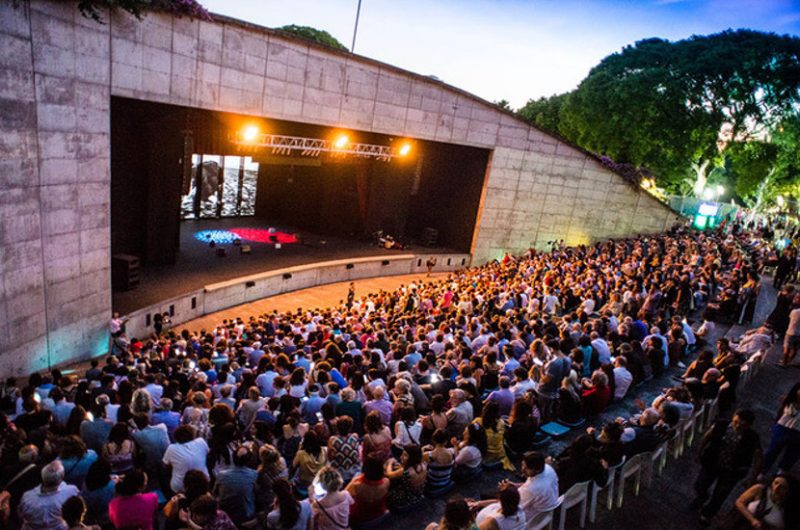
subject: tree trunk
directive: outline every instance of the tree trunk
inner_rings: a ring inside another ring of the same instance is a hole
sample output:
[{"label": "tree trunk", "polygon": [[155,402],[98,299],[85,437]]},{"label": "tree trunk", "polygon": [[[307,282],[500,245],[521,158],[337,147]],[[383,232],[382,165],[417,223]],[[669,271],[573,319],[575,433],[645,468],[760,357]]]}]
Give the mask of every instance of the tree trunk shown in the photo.
[{"label": "tree trunk", "polygon": [[706,186],[707,180],[707,171],[711,162],[708,158],[699,162],[692,163],[692,168],[695,173],[695,182],[693,186],[693,191],[697,197],[701,197]]}]

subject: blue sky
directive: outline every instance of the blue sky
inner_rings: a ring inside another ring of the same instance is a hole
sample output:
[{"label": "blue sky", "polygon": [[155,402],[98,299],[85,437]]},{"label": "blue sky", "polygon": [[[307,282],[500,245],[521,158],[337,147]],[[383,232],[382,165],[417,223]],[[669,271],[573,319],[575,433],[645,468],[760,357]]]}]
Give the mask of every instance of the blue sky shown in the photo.
[{"label": "blue sky", "polygon": [[[731,28],[746,28],[800,36],[800,0],[363,0],[355,52],[425,75],[434,75],[444,81],[489,100],[508,99],[516,109],[532,98],[560,93],[574,88],[603,57],[643,38],[658,37],[676,40],[695,34],[708,34]],[[294,24],[311,26],[326,30],[349,47],[351,43],[357,0],[199,0],[211,11],[270,27]]]}]

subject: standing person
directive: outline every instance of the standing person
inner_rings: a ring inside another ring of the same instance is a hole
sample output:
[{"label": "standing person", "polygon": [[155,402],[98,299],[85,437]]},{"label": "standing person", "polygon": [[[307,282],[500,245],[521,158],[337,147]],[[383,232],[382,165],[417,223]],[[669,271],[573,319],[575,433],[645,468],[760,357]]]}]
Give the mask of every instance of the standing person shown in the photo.
[{"label": "standing person", "polygon": [[350,309],[353,307],[355,296],[355,291],[354,282],[350,282],[348,289],[347,298],[347,308]]},{"label": "standing person", "polygon": [[428,277],[431,275],[432,271],[435,266],[437,262],[436,258],[431,256],[426,262],[426,266],[427,272],[426,277]]},{"label": "standing person", "polygon": [[[751,410],[738,410],[730,421],[726,420],[717,421],[704,435],[699,448],[701,468],[694,485],[697,496],[691,504],[692,508],[701,508],[700,521],[706,525],[714,517],[734,487],[749,474],[749,483],[755,479],[761,466],[762,454],[758,435],[752,428],[755,417]],[[709,497],[709,490],[713,485],[713,491]]]},{"label": "standing person", "polygon": [[783,451],[783,454],[779,466],[779,470],[788,472],[800,457],[800,383],[796,383],[782,401],[777,417],[776,423],[772,429],[771,438],[764,459],[763,472],[767,472]]},{"label": "standing person", "polygon": [[794,297],[794,299],[789,317],[789,322],[784,341],[784,347],[783,358],[779,364],[782,367],[788,367],[792,362],[800,345],[800,295]]}]

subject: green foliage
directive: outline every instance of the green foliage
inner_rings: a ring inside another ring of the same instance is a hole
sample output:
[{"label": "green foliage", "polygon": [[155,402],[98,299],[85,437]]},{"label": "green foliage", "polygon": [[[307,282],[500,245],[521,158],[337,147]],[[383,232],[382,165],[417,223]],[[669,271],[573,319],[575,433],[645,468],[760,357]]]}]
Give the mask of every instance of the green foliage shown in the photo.
[{"label": "green foliage", "polygon": [[501,100],[493,102],[494,104],[504,110],[512,111],[514,109],[512,109],[509,101],[505,99],[501,99]]},{"label": "green foliage", "polygon": [[179,16],[185,16],[207,20],[211,20],[209,13],[197,0],[79,0],[78,7],[83,16],[103,24],[101,13],[106,10],[120,9],[134,15],[137,19],[141,19],[145,11],[149,9],[166,11]]},{"label": "green foliage", "polygon": [[523,118],[542,129],[559,135],[574,141],[566,121],[562,119],[561,110],[570,94],[562,94],[546,98],[542,97],[536,100],[531,99],[521,108],[516,112]]},{"label": "green foliage", "polygon": [[[617,161],[647,167],[658,176],[658,185],[672,191],[685,190],[687,182],[703,182],[713,174],[715,181],[723,174],[725,179],[742,178],[737,193],[752,194],[764,151],[760,146],[738,147],[728,160],[726,153],[731,146],[762,140],[800,101],[800,38],[741,30],[671,42],[660,39],[643,40],[603,59],[573,92],[530,102],[519,111],[520,115],[540,127],[555,132],[585,148],[608,156]],[[738,162],[744,165],[737,171],[735,166]]]},{"label": "green foliage", "polygon": [[326,31],[307,26],[289,25],[278,28],[278,29],[332,48],[344,51],[348,51],[348,48]]}]

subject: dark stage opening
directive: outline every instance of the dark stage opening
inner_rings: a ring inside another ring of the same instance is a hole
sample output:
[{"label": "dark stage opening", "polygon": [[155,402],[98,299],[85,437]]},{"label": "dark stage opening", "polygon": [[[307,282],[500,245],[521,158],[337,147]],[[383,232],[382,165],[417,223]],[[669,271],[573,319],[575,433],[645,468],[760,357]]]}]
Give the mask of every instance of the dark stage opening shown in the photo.
[{"label": "dark stage opening", "polygon": [[[406,244],[408,249],[469,253],[489,155],[488,150],[324,126],[276,120],[112,97],[111,108],[111,223],[112,255],[139,261],[140,269],[138,293],[151,282],[193,277],[176,295],[212,282],[297,264],[330,259],[386,251],[374,245],[374,233],[381,231]],[[410,153],[390,159],[346,153],[293,150],[237,144],[233,135],[249,128],[285,137],[329,140],[345,134],[350,142],[389,147],[396,152],[401,143],[411,145]],[[126,268],[118,258],[113,274],[115,306],[120,294],[135,286],[124,279]],[[157,299],[122,304],[128,309],[153,304]],[[226,248],[227,259],[216,259],[219,248]],[[234,243],[252,251],[243,255]],[[154,298],[130,294],[121,298]]]}]

